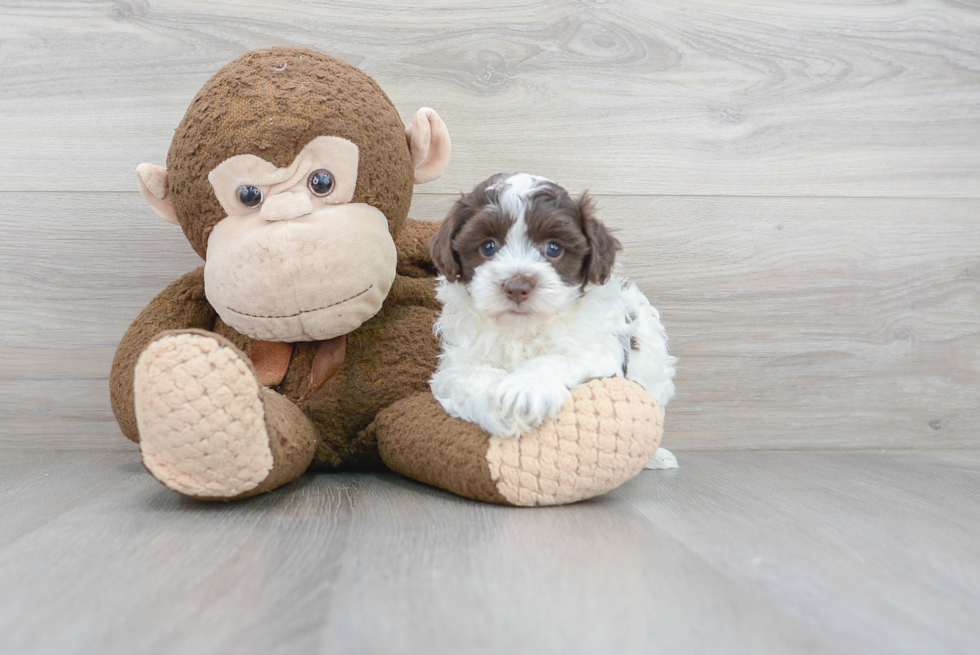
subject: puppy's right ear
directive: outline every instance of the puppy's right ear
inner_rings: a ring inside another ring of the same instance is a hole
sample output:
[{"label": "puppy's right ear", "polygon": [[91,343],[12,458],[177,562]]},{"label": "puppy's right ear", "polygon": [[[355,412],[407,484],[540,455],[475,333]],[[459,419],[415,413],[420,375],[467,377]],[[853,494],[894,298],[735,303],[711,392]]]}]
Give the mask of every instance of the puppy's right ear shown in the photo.
[{"label": "puppy's right ear", "polygon": [[584,266],[583,277],[586,281],[596,284],[603,284],[607,282],[612,273],[617,253],[622,247],[619,241],[614,237],[609,229],[596,217],[594,200],[586,193],[582,194],[578,202],[578,209],[582,223],[583,232],[589,246],[589,250]]},{"label": "puppy's right ear", "polygon": [[456,202],[439,229],[429,242],[429,248],[433,263],[439,272],[450,282],[454,282],[459,279],[461,272],[461,266],[453,246],[452,241],[466,209],[462,199]]}]

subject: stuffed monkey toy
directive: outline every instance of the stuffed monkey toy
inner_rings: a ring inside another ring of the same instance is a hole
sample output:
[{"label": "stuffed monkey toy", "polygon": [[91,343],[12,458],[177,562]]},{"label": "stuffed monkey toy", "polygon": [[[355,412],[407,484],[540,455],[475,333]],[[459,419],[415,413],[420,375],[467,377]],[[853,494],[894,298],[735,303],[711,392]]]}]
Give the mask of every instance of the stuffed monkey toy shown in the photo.
[{"label": "stuffed monkey toy", "polygon": [[413,185],[437,179],[447,166],[451,144],[445,124],[432,109],[420,109],[406,128],[388,97],[369,75],[337,59],[306,49],[272,48],[250,52],[223,67],[197,94],[176,131],[164,167],[144,163],[136,169],[140,192],[159,216],[179,226],[205,264],[175,281],[150,302],[127,331],[115,355],[110,380],[112,406],[122,433],[139,444],[144,466],[157,480],[178,493],[202,500],[236,500],[278,488],[306,472],[387,466],[407,476],[473,499],[512,505],[543,505],[573,502],[608,491],[637,474],[655,452],[661,436],[661,413],[654,400],[636,384],[619,378],[592,381],[577,388],[559,417],[518,440],[492,437],[476,426],[446,415],[427,389],[440,349],[431,327],[439,312],[428,242],[439,224],[408,219]]}]

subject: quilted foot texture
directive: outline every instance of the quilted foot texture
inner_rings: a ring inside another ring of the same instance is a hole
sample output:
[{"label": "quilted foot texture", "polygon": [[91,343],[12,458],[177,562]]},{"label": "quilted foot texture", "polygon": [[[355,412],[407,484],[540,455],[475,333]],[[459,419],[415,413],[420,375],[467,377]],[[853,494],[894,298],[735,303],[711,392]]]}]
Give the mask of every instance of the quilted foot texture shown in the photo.
[{"label": "quilted foot texture", "polygon": [[314,446],[314,430],[304,415],[288,400],[259,386],[247,357],[229,342],[218,336],[204,331],[191,330],[165,333],[149,344],[140,356],[135,369],[135,407],[143,463],[153,476],[169,488],[187,496],[203,499],[229,499],[245,497],[280,486],[303,473],[312,458]]},{"label": "quilted foot texture", "polygon": [[619,377],[588,381],[572,391],[573,398],[564,406],[558,417],[519,439],[493,438],[475,425],[447,415],[431,394],[419,394],[398,402],[380,415],[374,425],[383,459],[389,467],[405,475],[470,498],[503,504],[525,506],[566,504],[593,497],[616,488],[639,473],[656,452],[662,436],[662,414],[655,400],[637,384]]}]

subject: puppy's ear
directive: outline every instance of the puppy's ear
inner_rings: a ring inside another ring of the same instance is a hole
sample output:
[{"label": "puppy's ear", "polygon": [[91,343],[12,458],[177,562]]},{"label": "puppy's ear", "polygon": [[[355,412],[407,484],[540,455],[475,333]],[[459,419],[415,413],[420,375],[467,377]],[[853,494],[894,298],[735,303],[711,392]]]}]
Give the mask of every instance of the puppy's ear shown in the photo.
[{"label": "puppy's ear", "polygon": [[623,248],[620,243],[605,225],[595,217],[595,203],[586,191],[580,198],[577,206],[581,221],[582,229],[590,248],[583,265],[583,283],[590,282],[597,284],[604,284],[611,275],[617,252]]},{"label": "puppy's ear", "polygon": [[461,274],[461,268],[457,254],[453,248],[452,241],[459,227],[465,219],[464,214],[468,211],[462,198],[456,202],[439,229],[429,242],[429,250],[434,264],[438,271],[450,282],[455,282]]}]

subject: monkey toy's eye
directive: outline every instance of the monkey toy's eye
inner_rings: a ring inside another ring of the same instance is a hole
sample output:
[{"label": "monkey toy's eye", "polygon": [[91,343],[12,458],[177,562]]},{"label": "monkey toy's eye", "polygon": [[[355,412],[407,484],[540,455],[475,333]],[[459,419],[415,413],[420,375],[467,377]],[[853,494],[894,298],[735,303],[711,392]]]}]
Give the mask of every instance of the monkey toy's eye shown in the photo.
[{"label": "monkey toy's eye", "polygon": [[245,185],[238,188],[237,194],[240,201],[243,205],[250,208],[255,207],[261,204],[263,200],[263,195],[261,190],[256,187],[248,185]]},{"label": "monkey toy's eye", "polygon": [[548,241],[545,247],[545,253],[547,257],[552,258],[556,258],[560,256],[563,252],[563,247],[555,241]]},{"label": "monkey toy's eye", "polygon": [[317,196],[322,197],[329,195],[333,190],[335,185],[333,176],[330,172],[324,169],[319,169],[310,174],[308,181],[308,187],[313,194]]},{"label": "monkey toy's eye", "polygon": [[481,244],[480,249],[481,254],[485,257],[489,258],[493,256],[496,252],[498,247],[497,242],[493,239],[489,239]]}]

